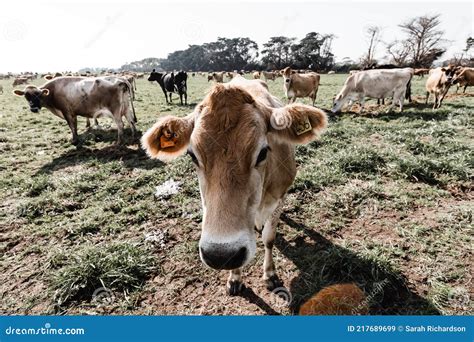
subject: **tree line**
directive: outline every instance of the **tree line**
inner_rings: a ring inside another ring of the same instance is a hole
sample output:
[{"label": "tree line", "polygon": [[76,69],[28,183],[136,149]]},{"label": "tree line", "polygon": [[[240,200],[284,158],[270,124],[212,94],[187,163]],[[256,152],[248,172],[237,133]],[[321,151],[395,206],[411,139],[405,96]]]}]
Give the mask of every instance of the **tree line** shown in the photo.
[{"label": "tree line", "polygon": [[[418,68],[430,68],[446,51],[446,46],[449,41],[444,38],[445,32],[440,29],[440,15],[427,15],[412,18],[399,25],[402,36],[392,41],[384,42],[382,38],[383,28],[376,26],[366,27],[366,52],[356,61],[346,57],[336,64],[332,49],[332,45],[335,35],[310,32],[299,40],[293,37],[279,36],[271,37],[260,49],[256,42],[247,37],[229,38],[220,37],[216,41],[198,45],[190,45],[188,48],[170,53],[166,58],[148,58],[123,65],[120,69],[141,72],[148,72],[153,69],[198,71],[267,70],[281,69],[287,66],[297,69],[308,69],[320,72],[325,72],[332,70],[339,72],[346,72],[352,69],[365,69],[374,67],[381,62],[374,57],[382,45],[385,51],[384,62],[400,66],[408,66]],[[473,38],[469,37],[466,42],[466,48],[461,52],[461,57],[455,55],[455,61],[464,64],[473,64],[474,60],[470,54],[473,46]]]}]

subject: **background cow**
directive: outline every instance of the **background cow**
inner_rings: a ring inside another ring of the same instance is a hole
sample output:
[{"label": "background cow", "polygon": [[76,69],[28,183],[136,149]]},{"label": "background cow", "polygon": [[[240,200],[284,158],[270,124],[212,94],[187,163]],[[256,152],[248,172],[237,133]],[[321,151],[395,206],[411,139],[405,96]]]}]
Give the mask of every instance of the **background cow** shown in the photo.
[{"label": "background cow", "polygon": [[290,67],[286,67],[282,72],[284,80],[284,89],[286,97],[288,98],[290,102],[295,102],[296,98],[311,97],[313,106],[314,106],[319,86],[320,80],[320,75],[314,72],[305,73],[301,74],[297,73],[293,73]]},{"label": "background cow", "polygon": [[361,105],[360,113],[364,110],[365,97],[380,99],[388,97],[392,97],[392,103],[389,110],[398,102],[401,112],[403,109],[403,102],[407,91],[407,87],[413,75],[413,68],[404,68],[402,69],[380,69],[360,71],[349,76],[346,80],[341,90],[335,99],[332,111],[335,113],[340,111],[347,102],[358,101]]},{"label": "background cow", "polygon": [[[160,86],[165,96],[167,105],[172,102],[172,93],[179,93],[181,105],[183,105],[183,95],[184,97],[184,104],[187,105],[187,73],[184,71],[180,71],[174,75],[174,72],[169,73],[165,73],[157,72],[153,69],[147,81],[156,81]],[[169,101],[168,98],[168,92],[169,94]]]},{"label": "background cow", "polygon": [[99,116],[109,116],[113,118],[117,126],[118,130],[117,143],[121,144],[123,136],[123,127],[122,116],[126,117],[132,129],[132,133],[135,134],[135,124],[133,115],[129,111],[129,104],[131,91],[128,84],[124,82],[113,83],[107,80],[99,78],[67,77],[58,77],[48,82],[40,87],[30,85],[23,90],[15,89],[14,93],[19,96],[24,96],[30,106],[30,110],[34,113],[38,113],[43,106],[59,117],[66,120],[72,132],[72,144],[78,144],[77,125],[77,116],[82,116],[88,118],[96,118]]},{"label": "background cow", "polygon": [[474,86],[474,68],[472,68],[465,67],[457,70],[455,76],[453,80],[453,84],[457,84],[457,86],[456,93],[457,93],[460,87],[464,87],[463,92],[464,93],[466,92],[466,88],[469,86]]},{"label": "background cow", "polygon": [[434,94],[434,100],[433,109],[440,108],[443,100],[453,82],[453,78],[455,74],[457,69],[453,66],[449,66],[447,67],[440,67],[431,70],[425,86],[426,90],[426,99],[425,104],[428,104],[430,94]]}]

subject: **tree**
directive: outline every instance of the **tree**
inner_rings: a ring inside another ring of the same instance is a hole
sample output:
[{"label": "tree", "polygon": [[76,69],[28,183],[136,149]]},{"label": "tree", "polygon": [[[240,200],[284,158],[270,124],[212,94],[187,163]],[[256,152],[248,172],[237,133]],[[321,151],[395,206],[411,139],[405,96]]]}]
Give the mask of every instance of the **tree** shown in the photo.
[{"label": "tree", "polygon": [[262,64],[268,69],[281,69],[291,64],[292,60],[292,46],[296,38],[290,38],[282,36],[276,37],[271,37],[269,41],[263,45],[264,49],[262,52]]},{"label": "tree", "polygon": [[332,53],[332,41],[334,37],[333,35],[324,35],[314,32],[310,32],[302,39],[297,44],[293,44],[292,49],[293,62],[292,66],[300,69],[327,70],[331,69],[334,64],[334,56]]},{"label": "tree", "polygon": [[466,41],[466,46],[465,50],[466,52],[470,50],[474,45],[474,38],[472,37],[468,37]]},{"label": "tree", "polygon": [[139,61],[136,61],[122,65],[119,70],[122,71],[147,72],[148,72],[155,68],[159,69],[162,60],[158,58],[149,57]]},{"label": "tree", "polygon": [[377,26],[370,26],[366,28],[366,35],[368,47],[367,51],[361,58],[360,64],[361,68],[368,68],[376,63],[375,56],[375,52],[377,47],[381,40],[381,28]]},{"label": "tree", "polygon": [[400,25],[399,26],[406,35],[404,40],[398,40],[387,45],[387,50],[397,64],[408,64],[413,67],[430,67],[434,61],[443,55],[446,50],[441,45],[445,42],[444,35],[444,31],[439,29],[440,21],[439,19],[440,15],[435,15],[431,16],[425,15],[426,16],[415,17]]}]

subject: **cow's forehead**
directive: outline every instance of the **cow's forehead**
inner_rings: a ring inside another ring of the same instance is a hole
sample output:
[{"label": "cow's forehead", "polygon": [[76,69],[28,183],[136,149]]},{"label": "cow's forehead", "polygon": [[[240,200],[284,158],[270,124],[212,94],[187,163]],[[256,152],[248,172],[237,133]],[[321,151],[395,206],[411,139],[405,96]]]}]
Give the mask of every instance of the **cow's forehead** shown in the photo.
[{"label": "cow's forehead", "polygon": [[[246,105],[224,111],[217,111],[204,107],[196,120],[194,130],[191,139],[191,144],[201,158],[203,163],[208,167],[212,167],[217,163],[224,162],[231,168],[240,169],[248,167],[252,162],[256,150],[266,138],[266,127],[263,118],[253,106]],[[224,168],[225,164],[220,166]]]}]

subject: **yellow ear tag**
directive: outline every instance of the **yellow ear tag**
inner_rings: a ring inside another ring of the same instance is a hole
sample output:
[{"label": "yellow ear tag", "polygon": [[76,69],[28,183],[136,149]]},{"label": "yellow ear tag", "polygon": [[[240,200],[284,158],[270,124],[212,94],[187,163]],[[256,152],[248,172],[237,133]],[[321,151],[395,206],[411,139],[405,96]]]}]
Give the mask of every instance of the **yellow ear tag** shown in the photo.
[{"label": "yellow ear tag", "polygon": [[160,144],[161,148],[166,148],[175,146],[175,138],[170,138],[173,140],[170,140],[163,135],[161,135],[160,140]]},{"label": "yellow ear tag", "polygon": [[303,120],[296,122],[295,126],[296,132],[297,135],[301,135],[312,130],[312,127],[308,117],[306,116]]}]

